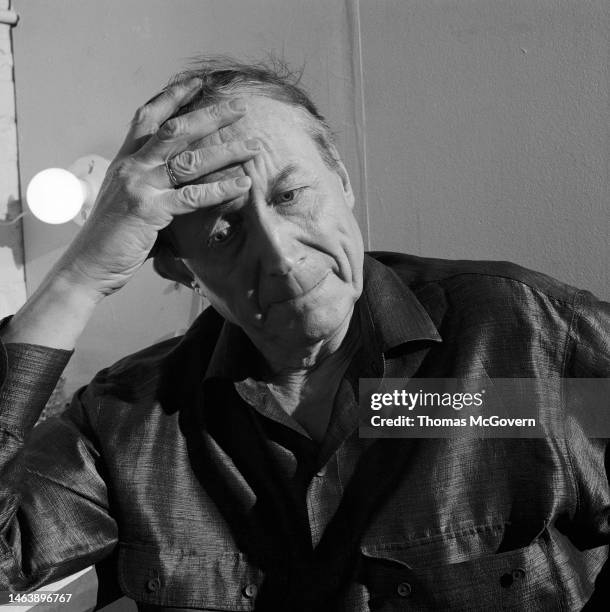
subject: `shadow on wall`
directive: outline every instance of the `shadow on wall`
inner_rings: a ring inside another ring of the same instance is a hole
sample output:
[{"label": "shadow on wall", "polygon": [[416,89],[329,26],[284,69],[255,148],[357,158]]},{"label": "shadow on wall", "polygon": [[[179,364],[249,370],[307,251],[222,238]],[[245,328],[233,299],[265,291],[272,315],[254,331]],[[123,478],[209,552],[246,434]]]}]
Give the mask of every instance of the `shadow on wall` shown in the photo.
[{"label": "shadow on wall", "polygon": [[15,231],[20,221],[16,218],[21,216],[22,208],[21,201],[11,196],[8,199],[5,206],[0,208],[6,210],[6,214],[4,218],[0,219],[0,248],[8,247],[12,252],[15,266],[22,266],[21,248],[22,250],[21,239],[16,238],[21,233]]}]

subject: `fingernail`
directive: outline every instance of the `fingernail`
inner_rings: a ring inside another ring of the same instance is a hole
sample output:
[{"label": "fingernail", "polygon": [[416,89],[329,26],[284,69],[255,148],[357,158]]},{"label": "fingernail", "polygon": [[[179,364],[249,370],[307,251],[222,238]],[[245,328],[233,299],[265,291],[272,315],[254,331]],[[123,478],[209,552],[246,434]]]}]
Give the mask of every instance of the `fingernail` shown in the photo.
[{"label": "fingernail", "polygon": [[235,179],[235,185],[240,188],[246,188],[250,186],[250,178],[246,176],[242,176]]},{"label": "fingernail", "polygon": [[229,102],[229,107],[235,112],[245,112],[247,107],[244,101],[240,99],[234,99]]},{"label": "fingernail", "polygon": [[200,79],[196,77],[189,80],[187,86],[190,90],[194,90],[200,87],[202,82],[201,79]]},{"label": "fingernail", "polygon": [[258,140],[254,139],[249,139],[245,141],[245,145],[248,150],[256,151],[260,149],[260,144]]}]

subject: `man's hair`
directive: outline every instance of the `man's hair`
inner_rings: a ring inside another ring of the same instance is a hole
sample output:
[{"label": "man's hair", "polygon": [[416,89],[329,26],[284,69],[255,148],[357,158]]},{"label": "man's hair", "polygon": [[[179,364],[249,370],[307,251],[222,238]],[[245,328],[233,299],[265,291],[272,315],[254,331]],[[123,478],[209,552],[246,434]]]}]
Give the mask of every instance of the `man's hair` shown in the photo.
[{"label": "man's hair", "polygon": [[201,90],[191,102],[179,110],[178,115],[233,97],[246,94],[263,96],[292,106],[303,114],[307,131],[313,140],[323,160],[330,169],[336,170],[339,160],[335,145],[335,138],[327,122],[308,95],[299,85],[303,70],[291,70],[285,62],[273,57],[264,62],[244,63],[227,56],[216,56],[196,59],[190,68],[179,73],[172,79],[170,85],[197,77],[202,81]]}]

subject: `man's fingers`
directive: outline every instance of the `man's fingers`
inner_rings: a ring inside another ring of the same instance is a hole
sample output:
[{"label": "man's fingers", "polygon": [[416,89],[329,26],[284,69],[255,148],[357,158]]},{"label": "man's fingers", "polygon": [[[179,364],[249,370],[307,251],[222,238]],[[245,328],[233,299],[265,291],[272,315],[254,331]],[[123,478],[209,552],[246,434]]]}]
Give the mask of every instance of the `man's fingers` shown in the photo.
[{"label": "man's fingers", "polygon": [[201,88],[201,79],[195,78],[190,80],[182,82],[169,86],[146,103],[137,110],[131,122],[130,128],[125,140],[119,152],[120,156],[134,153],[140,148],[144,139],[157,132],[159,126],[175,113],[178,109],[188,103]]},{"label": "man's fingers", "polygon": [[172,191],[169,200],[169,208],[172,215],[177,215],[189,213],[194,211],[223,203],[235,199],[247,192],[251,186],[251,179],[245,175],[240,177],[216,182],[186,186]]},{"label": "man's fingers", "polygon": [[229,166],[247,161],[261,151],[261,143],[255,139],[243,141],[233,141],[220,145],[215,145],[198,149],[185,151],[166,161],[170,169],[168,174],[165,164],[159,165],[154,170],[155,174],[154,185],[159,188],[189,183],[201,177]]},{"label": "man's fingers", "polygon": [[246,113],[246,104],[241,99],[234,99],[229,101],[224,101],[166,120],[135,155],[145,163],[161,163],[183,151],[189,143],[199,140],[236,121]]}]

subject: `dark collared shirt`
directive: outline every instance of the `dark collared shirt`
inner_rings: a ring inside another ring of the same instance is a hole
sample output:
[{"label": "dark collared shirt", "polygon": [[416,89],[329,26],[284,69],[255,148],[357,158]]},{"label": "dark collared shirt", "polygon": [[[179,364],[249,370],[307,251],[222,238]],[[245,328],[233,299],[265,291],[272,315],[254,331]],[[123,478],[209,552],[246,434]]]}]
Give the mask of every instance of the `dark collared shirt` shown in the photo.
[{"label": "dark collared shirt", "polygon": [[112,563],[102,564],[102,589],[115,576],[122,592],[145,605],[220,610],[369,610],[417,609],[500,610],[578,610],[591,595],[594,580],[606,558],[609,534],[610,496],[604,463],[605,441],[587,439],[574,423],[563,439],[493,439],[368,440],[358,438],[357,379],[365,377],[452,377],[529,378],[539,380],[555,409],[562,411],[561,380],[567,377],[610,377],[610,308],[589,294],[510,264],[489,262],[449,262],[378,252],[365,260],[365,287],[351,323],[361,342],[338,391],[325,439],[319,445],[281,419],[246,404],[234,383],[259,376],[257,355],[246,337],[209,308],[182,339],[167,341],[126,358],[100,374],[75,397],[67,414],[30,429],[70,354],[26,345],[9,345],[0,404],[0,439],[3,464],[1,505],[0,582],[3,588],[33,588],[109,557]]}]

